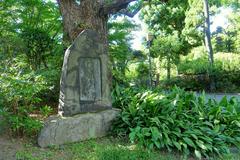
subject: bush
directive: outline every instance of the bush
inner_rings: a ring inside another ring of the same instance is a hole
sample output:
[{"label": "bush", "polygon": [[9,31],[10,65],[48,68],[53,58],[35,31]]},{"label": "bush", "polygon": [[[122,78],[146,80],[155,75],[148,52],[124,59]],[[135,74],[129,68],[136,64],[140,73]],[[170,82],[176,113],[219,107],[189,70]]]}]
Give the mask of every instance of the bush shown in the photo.
[{"label": "bush", "polygon": [[[194,55],[190,55],[184,58],[178,66],[178,70],[179,74],[204,74],[209,73],[210,65],[208,61],[208,59],[206,55],[202,55],[199,57],[190,57]],[[213,72],[220,72],[218,71],[227,72],[235,72],[240,70],[239,68],[240,60],[240,56],[239,54],[227,53],[218,53],[214,54],[214,61],[215,59],[214,65]]]},{"label": "bush", "polygon": [[36,135],[42,126],[41,117],[37,117],[38,113],[42,113],[44,117],[45,116],[50,113],[50,109],[45,106],[43,107],[38,105],[42,102],[42,93],[51,90],[52,84],[49,80],[47,76],[45,76],[42,72],[38,72],[30,70],[24,56],[19,56],[11,61],[10,65],[6,65],[0,69],[1,73],[0,74],[0,92],[1,96],[0,105],[0,116],[2,115],[7,124],[15,135],[21,135],[32,136]]},{"label": "bush", "polygon": [[233,98],[228,102],[225,96],[219,104],[213,100],[205,101],[205,97],[204,94],[198,97],[191,92],[187,92],[178,88],[174,88],[170,93],[160,93],[157,91],[146,91],[132,95],[131,102],[122,108],[122,112],[119,118],[114,125],[114,133],[120,136],[128,136],[131,142],[136,142],[150,149],[156,148],[160,149],[167,148],[170,152],[173,148],[184,153],[185,156],[195,152],[195,156],[199,158],[203,157],[207,157],[213,154],[223,154],[229,152],[229,146],[234,145],[240,147],[240,102]]},{"label": "bush", "polygon": [[210,83],[209,79],[212,78],[215,80],[216,87],[215,91],[220,92],[240,92],[240,71],[239,67],[240,61],[240,55],[231,53],[218,53],[214,55],[215,60],[213,69],[211,69],[207,58],[203,55],[195,58],[191,57],[187,57],[178,65],[178,69],[179,75],[170,81],[163,81],[163,86],[166,85],[170,87],[176,85],[182,88],[185,88],[189,90],[209,90]]},{"label": "bush", "polygon": [[176,77],[174,77],[169,80],[162,80],[160,83],[160,87],[163,88],[167,89],[171,88],[176,85],[177,86],[186,90],[191,91],[200,91],[204,90],[210,92],[210,78],[214,77],[215,83],[215,88],[214,92],[230,92],[230,93],[234,92],[238,93],[240,90],[240,85],[239,87],[240,81],[240,71],[232,72],[228,73],[224,71],[217,71],[219,72],[214,72],[211,74],[206,74],[186,75],[180,75]]}]

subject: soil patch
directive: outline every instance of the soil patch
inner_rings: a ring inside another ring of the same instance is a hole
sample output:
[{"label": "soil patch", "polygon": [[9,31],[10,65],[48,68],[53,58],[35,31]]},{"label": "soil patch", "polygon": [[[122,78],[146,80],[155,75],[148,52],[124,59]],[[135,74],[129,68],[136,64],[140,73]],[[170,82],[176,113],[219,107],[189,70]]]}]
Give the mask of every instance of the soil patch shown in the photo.
[{"label": "soil patch", "polygon": [[6,134],[1,134],[0,137],[0,160],[16,160],[16,152],[22,149],[23,149],[23,140],[19,138],[13,138]]}]

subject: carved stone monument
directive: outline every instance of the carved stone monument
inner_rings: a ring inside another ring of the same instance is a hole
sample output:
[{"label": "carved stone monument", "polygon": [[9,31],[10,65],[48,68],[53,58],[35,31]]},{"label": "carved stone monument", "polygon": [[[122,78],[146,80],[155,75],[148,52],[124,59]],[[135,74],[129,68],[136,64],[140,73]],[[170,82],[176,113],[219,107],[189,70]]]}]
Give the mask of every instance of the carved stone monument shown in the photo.
[{"label": "carved stone monument", "polygon": [[45,124],[38,137],[38,144],[42,147],[46,147],[50,145],[57,145],[105,136],[108,132],[111,126],[111,123],[119,113],[119,110],[111,108],[111,98],[109,81],[108,58],[107,53],[104,52],[104,45],[95,31],[90,30],[86,30],[79,34],[79,35],[65,53],[64,61],[62,71],[62,75],[60,85],[59,112],[59,115],[50,117],[46,120]]},{"label": "carved stone monument", "polygon": [[71,116],[80,113],[90,112],[94,112],[106,109],[111,108],[111,98],[109,85],[108,66],[108,57],[104,50],[104,44],[100,40],[97,33],[93,31],[89,30],[85,30],[79,35],[73,44],[66,52],[62,71],[60,95],[60,99],[59,108],[63,115],[64,116]]}]

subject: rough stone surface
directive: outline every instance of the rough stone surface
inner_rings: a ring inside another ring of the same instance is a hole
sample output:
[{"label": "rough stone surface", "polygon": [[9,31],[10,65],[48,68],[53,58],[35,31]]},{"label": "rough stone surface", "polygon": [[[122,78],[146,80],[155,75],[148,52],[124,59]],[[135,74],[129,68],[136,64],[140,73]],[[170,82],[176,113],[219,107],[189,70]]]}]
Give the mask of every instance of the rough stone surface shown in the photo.
[{"label": "rough stone surface", "polygon": [[59,145],[74,142],[81,141],[93,138],[102,137],[107,135],[109,130],[111,127],[111,122],[119,115],[120,111],[121,110],[115,109],[111,109],[107,110],[95,113],[91,113],[79,114],[72,117],[67,117],[57,116],[49,117],[45,124],[44,128],[42,129],[38,138],[38,143],[40,147],[45,147],[53,145]]},{"label": "rough stone surface", "polygon": [[102,110],[111,108],[111,100],[109,75],[108,62],[109,62],[107,53],[104,52],[104,44],[100,40],[98,35],[95,31],[89,30],[84,30],[76,39],[73,43],[67,50],[65,54],[60,85],[59,111],[65,116],[70,116],[75,115],[80,113],[101,111]]}]

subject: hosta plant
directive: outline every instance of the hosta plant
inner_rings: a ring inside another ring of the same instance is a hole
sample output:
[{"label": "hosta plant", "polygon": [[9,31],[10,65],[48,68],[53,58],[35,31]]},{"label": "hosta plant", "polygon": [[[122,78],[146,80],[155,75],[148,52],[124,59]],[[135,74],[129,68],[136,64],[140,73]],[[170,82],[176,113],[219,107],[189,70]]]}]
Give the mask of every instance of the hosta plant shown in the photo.
[{"label": "hosta plant", "polygon": [[159,149],[178,150],[186,156],[193,153],[197,158],[208,157],[213,154],[217,154],[220,155],[225,153],[229,153],[229,147],[234,146],[240,147],[240,103],[234,98],[228,101],[225,96],[219,103],[214,100],[206,100],[204,93],[200,96],[195,95],[193,92],[187,92],[178,88],[174,88],[171,92],[146,91],[135,94],[131,96],[131,101],[127,106],[123,107],[121,115],[115,123],[114,132],[120,136],[128,136],[131,142],[135,142],[147,147],[149,149],[157,148]]}]

